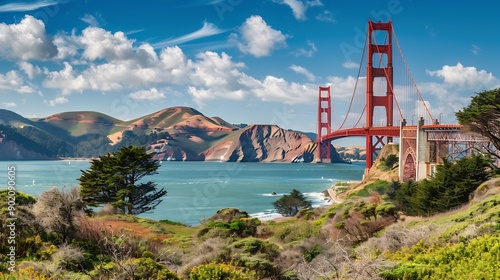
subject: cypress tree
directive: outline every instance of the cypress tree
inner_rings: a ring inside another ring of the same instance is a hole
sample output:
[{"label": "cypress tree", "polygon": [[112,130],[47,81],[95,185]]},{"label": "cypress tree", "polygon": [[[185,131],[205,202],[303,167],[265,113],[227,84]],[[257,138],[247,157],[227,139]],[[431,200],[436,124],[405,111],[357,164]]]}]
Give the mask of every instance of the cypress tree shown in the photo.
[{"label": "cypress tree", "polygon": [[92,160],[90,169],[86,171],[82,171],[82,175],[79,179],[81,187],[81,195],[84,201],[91,206],[100,206],[108,203],[115,207],[118,211],[124,214],[139,214],[152,210],[162,201],[161,198],[168,192],[163,189],[158,190],[155,183],[150,181],[146,182],[141,182],[142,178],[148,175],[158,174],[156,171],[160,165],[158,161],[153,159],[153,155],[147,153],[143,147],[125,146],[115,153],[102,156],[97,159]]}]

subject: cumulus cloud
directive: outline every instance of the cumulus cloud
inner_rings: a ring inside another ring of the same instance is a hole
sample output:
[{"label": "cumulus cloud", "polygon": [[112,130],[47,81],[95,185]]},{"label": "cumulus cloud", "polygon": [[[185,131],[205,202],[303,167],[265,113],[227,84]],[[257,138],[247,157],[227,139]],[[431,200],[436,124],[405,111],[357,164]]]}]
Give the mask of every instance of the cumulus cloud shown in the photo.
[{"label": "cumulus cloud", "polygon": [[295,56],[300,57],[302,56],[307,57],[311,57],[316,53],[317,49],[314,43],[308,40],[307,43],[310,48],[311,49],[307,50],[304,48],[299,48],[295,53],[294,51]]},{"label": "cumulus cloud", "polygon": [[290,68],[291,69],[296,73],[304,75],[307,79],[307,80],[311,82],[315,81],[316,77],[308,70],[307,69],[300,66],[295,65],[291,65]]},{"label": "cumulus cloud", "polygon": [[359,64],[352,61],[347,61],[343,63],[342,66],[347,69],[357,69],[359,68]]},{"label": "cumulus cloud", "polygon": [[41,69],[39,67],[32,64],[28,62],[23,61],[18,64],[18,65],[21,70],[27,75],[29,79],[33,79],[36,75],[38,75],[42,73]]},{"label": "cumulus cloud", "polygon": [[12,91],[20,93],[31,93],[35,92],[34,88],[30,85],[25,83],[24,79],[21,77],[17,71],[11,70],[4,75],[4,74],[0,74],[0,91]]},{"label": "cumulus cloud", "polygon": [[255,86],[250,90],[263,101],[275,101],[288,104],[311,103],[317,99],[317,85],[309,84],[302,84],[293,82],[289,82],[282,78],[271,76],[266,76],[266,78],[262,81],[255,80]]},{"label": "cumulus cloud", "polygon": [[295,18],[298,20],[304,20],[306,19],[305,10],[306,12],[306,7],[301,1],[295,0],[283,0],[282,3],[287,5],[291,8]]},{"label": "cumulus cloud", "polygon": [[[328,83],[331,87],[331,94],[333,99],[346,100],[350,99],[352,97],[353,91],[356,85],[356,77],[351,76],[345,77],[347,78],[336,76],[331,76],[327,78]],[[366,82],[362,81],[357,84],[357,91],[364,92],[365,84]],[[359,78],[362,79],[364,78]]]},{"label": "cumulus cloud", "polygon": [[239,40],[238,35],[233,33],[230,37],[230,42],[236,43],[240,51],[258,57],[269,56],[272,50],[279,47],[286,46],[286,42],[287,36],[280,31],[273,29],[265,22],[261,16],[254,15],[246,19],[245,23],[240,27],[239,31],[241,36],[241,40]]},{"label": "cumulus cloud", "polygon": [[169,46],[181,44],[190,41],[219,34],[224,32],[224,30],[219,29],[217,26],[211,23],[205,21],[202,28],[198,30],[188,34],[172,39],[171,39],[157,43],[153,45],[155,48],[159,48]]},{"label": "cumulus cloud", "polygon": [[[262,80],[247,75],[244,71],[246,67],[244,63],[233,60],[228,54],[208,51],[199,53],[193,58],[188,58],[179,46],[170,46],[157,51],[152,44],[144,43],[138,46],[135,41],[122,32],[112,32],[96,26],[89,26],[77,35],[75,30],[71,34],[61,33],[56,34],[53,41],[58,51],[58,55],[52,59],[63,63],[41,67],[26,61],[17,62],[20,70],[30,79],[35,79],[39,74],[44,76],[42,84],[44,88],[58,91],[61,95],[51,100],[45,100],[46,105],[54,106],[67,103],[69,94],[76,92],[94,91],[103,92],[121,92],[127,89],[129,98],[141,100],[160,100],[165,98],[165,94],[158,87],[167,88],[172,86],[185,87],[186,93],[192,96],[194,101],[201,106],[208,100],[223,99],[242,100],[246,98],[256,98],[266,101],[277,101],[290,104],[309,102],[316,102],[317,85],[293,83],[279,77],[269,76]],[[286,36],[270,27],[258,16],[253,16],[240,28],[244,51],[256,56],[269,55],[271,51],[279,45],[285,45]],[[34,92],[29,83],[24,82],[18,72],[12,72],[8,78],[1,76],[3,87],[20,92]],[[302,67],[293,65],[291,69],[305,76],[310,81],[314,80],[315,76]],[[17,88],[8,81],[16,81]],[[314,44],[310,43],[311,49],[315,51]]]},{"label": "cumulus cloud", "polygon": [[12,108],[17,107],[17,104],[14,102],[2,102],[2,106],[8,108]]},{"label": "cumulus cloud", "polygon": [[474,66],[465,67],[459,62],[454,66],[444,65],[442,69],[434,71],[426,70],[427,74],[432,77],[438,77],[443,79],[446,84],[453,86],[457,86],[464,89],[474,89],[479,86],[486,87],[490,87],[497,83],[498,83],[498,79],[491,73],[489,73],[485,70],[477,70]]},{"label": "cumulus cloud", "polygon": [[117,32],[113,34],[110,32],[101,28],[95,27],[89,27],[84,29],[80,38],[79,41],[84,47],[83,57],[90,60],[103,59],[111,60],[120,59],[124,59],[132,53],[133,40],[129,40],[123,32]]},{"label": "cumulus cloud", "polygon": [[61,96],[54,98],[55,99],[48,101],[46,101],[44,102],[50,106],[54,106],[64,104],[69,102],[69,101],[66,97],[62,96]]},{"label": "cumulus cloud", "polygon": [[160,100],[165,99],[165,96],[163,92],[159,92],[156,88],[152,88],[148,90],[140,90],[133,93],[129,94],[129,97],[136,100],[143,100],[156,101]]},{"label": "cumulus cloud", "polygon": [[291,9],[295,18],[302,21],[307,19],[306,14],[308,7],[319,6],[323,6],[322,2],[319,0],[314,0],[304,1],[306,2],[299,0],[275,0],[276,3],[283,4],[289,6]]},{"label": "cumulus cloud", "polygon": [[78,41],[78,37],[73,32],[70,36],[64,33],[60,33],[54,36],[53,40],[53,44],[57,47],[57,54],[56,59],[60,60],[64,60],[69,58],[73,58],[80,53],[78,51],[81,47]]},{"label": "cumulus cloud", "polygon": [[10,24],[0,23],[0,44],[3,48],[0,48],[0,56],[12,60],[22,60],[24,61],[32,59],[39,60],[49,60],[57,55],[57,48],[46,33],[45,26],[43,22],[27,14],[18,24]]}]

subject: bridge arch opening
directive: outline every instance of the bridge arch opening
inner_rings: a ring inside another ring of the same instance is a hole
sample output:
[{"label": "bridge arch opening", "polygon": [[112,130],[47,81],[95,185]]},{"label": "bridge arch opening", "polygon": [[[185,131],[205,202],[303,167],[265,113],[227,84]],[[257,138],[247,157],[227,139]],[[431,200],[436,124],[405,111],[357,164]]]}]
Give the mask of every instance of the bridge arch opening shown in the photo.
[{"label": "bridge arch opening", "polygon": [[412,181],[416,181],[416,162],[414,157],[412,153],[408,153],[404,161],[403,177],[403,181],[405,182]]}]

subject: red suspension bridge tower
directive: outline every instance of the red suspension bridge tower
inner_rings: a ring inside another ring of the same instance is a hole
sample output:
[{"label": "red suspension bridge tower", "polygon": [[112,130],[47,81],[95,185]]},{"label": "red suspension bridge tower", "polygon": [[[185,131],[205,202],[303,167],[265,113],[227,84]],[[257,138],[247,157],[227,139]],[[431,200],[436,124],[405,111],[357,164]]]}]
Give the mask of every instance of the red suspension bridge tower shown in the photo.
[{"label": "red suspension bridge tower", "polygon": [[[376,23],[369,21],[368,28],[368,58],[366,74],[366,128],[373,127],[375,107],[384,107],[386,116],[387,126],[392,128],[393,124],[393,101],[394,97],[393,86],[392,41],[392,22],[382,23]],[[381,145],[385,145],[384,140],[386,136],[386,143],[393,142],[393,136],[374,135],[366,134],[366,156],[367,168],[370,168],[374,159],[378,154],[377,152]],[[386,83],[386,93],[374,92],[374,83],[376,78],[384,79]],[[386,31],[387,44],[379,45],[376,41],[374,34],[376,30]],[[375,63],[381,67],[373,67],[374,61],[373,62],[374,53],[376,58],[380,58],[379,60],[375,59]],[[383,61],[384,53],[388,61]],[[374,137],[376,140],[374,143]]]},{"label": "red suspension bridge tower", "polygon": [[[399,126],[394,126],[394,98],[392,37],[393,33],[392,22],[383,23],[368,21],[367,43],[368,55],[366,73],[366,81],[365,110],[366,122],[363,127],[342,129],[343,123],[340,129],[331,132],[331,112],[330,87],[319,87],[317,138],[318,150],[318,162],[331,162],[331,141],[340,138],[351,136],[366,136],[366,167],[371,168],[373,161],[384,144],[392,142],[394,137],[399,137]],[[374,114],[376,106],[385,109],[385,126],[374,126]],[[375,31],[385,32],[385,39],[383,44],[376,43]],[[378,84],[385,83],[384,92],[379,92],[380,88],[374,86],[376,79]]]},{"label": "red suspension bridge tower", "polygon": [[[319,87],[317,136],[318,162],[331,162],[331,141],[344,137],[357,136],[363,136],[366,140],[366,166],[367,170],[372,167],[374,161],[383,145],[393,142],[394,137],[399,138],[399,176],[402,181],[422,179],[432,175],[436,166],[442,163],[442,158],[452,159],[465,155],[471,155],[476,151],[491,150],[491,144],[488,140],[478,136],[463,134],[460,130],[461,126],[457,124],[441,124],[433,118],[412,76],[401,49],[391,21],[384,23],[380,22],[376,23],[369,20],[365,46],[350,104],[343,122],[337,130],[333,131],[331,119],[332,114],[331,95],[330,87]],[[359,80],[364,79],[360,76],[362,61],[367,53],[366,78],[366,85],[364,96],[360,95],[364,100],[354,101]],[[346,122],[351,112],[357,119],[357,123],[348,128]],[[400,55],[393,57],[393,38]],[[363,107],[361,103],[365,103],[363,112],[358,114],[350,110]],[[411,125],[407,125],[406,119],[411,119]],[[395,127],[394,122],[394,116],[398,117]],[[376,41],[382,37],[386,39]],[[393,87],[397,83],[397,90]],[[334,91],[336,85],[332,85]],[[362,124],[363,115],[365,120]],[[414,116],[416,121],[414,126]]]}]

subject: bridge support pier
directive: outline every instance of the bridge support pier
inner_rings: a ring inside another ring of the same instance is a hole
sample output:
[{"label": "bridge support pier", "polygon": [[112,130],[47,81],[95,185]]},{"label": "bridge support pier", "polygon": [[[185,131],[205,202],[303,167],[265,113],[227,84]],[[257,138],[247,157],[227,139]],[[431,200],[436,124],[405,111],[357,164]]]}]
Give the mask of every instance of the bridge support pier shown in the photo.
[{"label": "bridge support pier", "polygon": [[324,136],[331,132],[331,98],[330,87],[319,87],[318,109],[318,113],[317,140],[316,138],[318,153],[318,157],[317,162],[326,163],[331,163],[331,140],[327,139],[324,139]]}]

